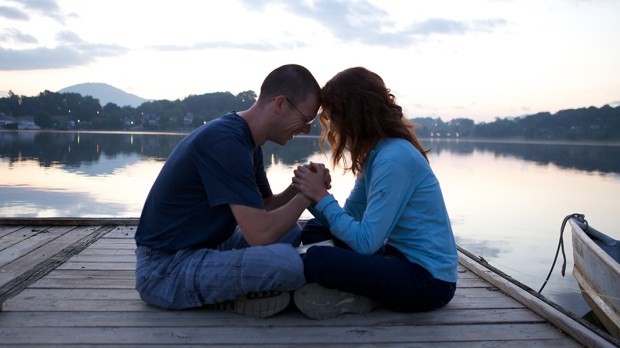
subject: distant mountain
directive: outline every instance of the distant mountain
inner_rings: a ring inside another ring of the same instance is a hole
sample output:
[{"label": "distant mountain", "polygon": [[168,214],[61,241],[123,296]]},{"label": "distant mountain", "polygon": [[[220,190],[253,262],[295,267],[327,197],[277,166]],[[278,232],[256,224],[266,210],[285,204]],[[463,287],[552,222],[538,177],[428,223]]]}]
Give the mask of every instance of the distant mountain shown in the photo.
[{"label": "distant mountain", "polygon": [[90,96],[99,100],[101,106],[103,106],[110,102],[122,107],[123,106],[129,106],[136,107],[149,100],[139,97],[107,84],[103,83],[83,83],[81,84],[73,85],[59,90],[58,93],[77,93],[83,96]]}]

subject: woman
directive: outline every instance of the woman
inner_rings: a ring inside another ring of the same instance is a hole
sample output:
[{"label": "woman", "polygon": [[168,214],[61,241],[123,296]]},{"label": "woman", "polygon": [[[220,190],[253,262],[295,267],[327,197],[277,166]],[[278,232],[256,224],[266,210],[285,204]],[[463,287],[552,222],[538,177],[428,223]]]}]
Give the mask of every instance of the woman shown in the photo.
[{"label": "woman", "polygon": [[[336,247],[316,246],[309,249],[304,257],[304,271],[308,284],[295,292],[294,299],[298,308],[309,317],[323,319],[349,312],[362,313],[370,311],[375,303],[393,310],[410,312],[436,309],[448,303],[453,298],[457,279],[457,252],[449,218],[438,181],[430,167],[425,151],[416,137],[411,123],[404,117],[402,110],[380,76],[364,68],[356,67],[339,72],[322,89],[322,110],[319,118],[322,125],[321,148],[326,139],[330,146],[334,166],[340,162],[357,177],[354,188],[342,209],[327,189],[326,184],[329,174],[323,165],[312,164],[298,167],[292,184],[314,203],[310,210],[316,219],[310,220],[302,232],[302,239],[305,244],[317,242],[323,239],[335,239]],[[345,156],[345,152],[350,153],[350,163]]]}]

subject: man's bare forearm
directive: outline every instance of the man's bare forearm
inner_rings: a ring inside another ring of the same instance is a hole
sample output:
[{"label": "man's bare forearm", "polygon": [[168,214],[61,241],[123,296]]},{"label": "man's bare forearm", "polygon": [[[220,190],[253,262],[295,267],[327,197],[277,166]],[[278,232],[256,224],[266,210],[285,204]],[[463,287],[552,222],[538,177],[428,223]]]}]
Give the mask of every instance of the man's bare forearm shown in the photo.
[{"label": "man's bare forearm", "polygon": [[283,206],[293,199],[298,192],[291,184],[285,190],[278,194],[272,196],[265,200],[265,210],[270,211],[279,208]]},{"label": "man's bare forearm", "polygon": [[244,234],[246,241],[251,245],[264,245],[276,242],[296,223],[302,213],[310,203],[309,199],[299,193],[292,198],[288,203],[278,208],[271,211],[267,211],[250,207],[238,205],[231,205],[231,209],[236,219]]}]

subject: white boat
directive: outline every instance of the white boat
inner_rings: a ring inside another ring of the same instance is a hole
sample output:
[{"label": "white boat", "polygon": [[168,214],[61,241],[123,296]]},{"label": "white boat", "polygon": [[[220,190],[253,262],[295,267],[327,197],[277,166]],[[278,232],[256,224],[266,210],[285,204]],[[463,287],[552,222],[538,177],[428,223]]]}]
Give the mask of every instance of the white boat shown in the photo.
[{"label": "white boat", "polygon": [[582,295],[594,313],[611,335],[620,338],[620,242],[596,230],[586,222],[582,215],[571,218],[569,221],[572,228],[572,237],[574,264],[573,274],[581,289]]}]

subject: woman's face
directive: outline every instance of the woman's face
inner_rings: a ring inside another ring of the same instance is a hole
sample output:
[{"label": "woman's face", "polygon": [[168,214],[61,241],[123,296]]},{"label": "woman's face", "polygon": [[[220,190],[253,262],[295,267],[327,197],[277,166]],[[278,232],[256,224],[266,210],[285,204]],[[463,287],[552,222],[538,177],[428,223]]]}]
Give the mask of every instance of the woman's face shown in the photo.
[{"label": "woman's face", "polygon": [[337,115],[330,115],[328,112],[326,119],[328,123],[328,128],[329,132],[336,134],[341,141],[345,140],[345,147],[350,150],[350,144],[351,140],[350,135],[352,133],[344,131],[344,129],[341,125],[342,122],[340,117]]},{"label": "woman's face", "polygon": [[338,124],[338,115],[335,115],[333,111],[328,109],[326,110],[325,111],[325,119],[330,130],[332,131],[336,131],[336,128]]}]

